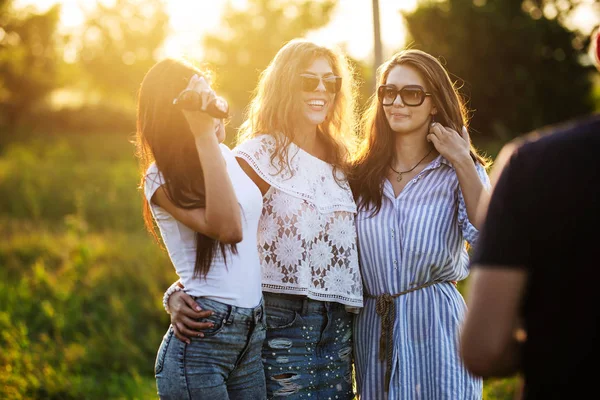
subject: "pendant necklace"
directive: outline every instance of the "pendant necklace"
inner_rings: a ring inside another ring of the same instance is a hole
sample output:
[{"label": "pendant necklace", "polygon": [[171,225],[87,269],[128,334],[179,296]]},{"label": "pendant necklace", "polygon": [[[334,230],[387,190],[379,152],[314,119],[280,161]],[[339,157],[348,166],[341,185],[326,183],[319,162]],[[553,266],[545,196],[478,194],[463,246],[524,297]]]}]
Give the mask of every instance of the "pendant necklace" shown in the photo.
[{"label": "pendant necklace", "polygon": [[408,173],[412,171],[419,165],[420,165],[423,160],[432,152],[433,148],[433,146],[426,155],[416,164],[410,169],[405,171],[399,171],[395,170],[390,164],[390,168],[397,174],[398,174],[397,178],[397,182],[401,182],[403,178],[403,176],[401,175]]}]

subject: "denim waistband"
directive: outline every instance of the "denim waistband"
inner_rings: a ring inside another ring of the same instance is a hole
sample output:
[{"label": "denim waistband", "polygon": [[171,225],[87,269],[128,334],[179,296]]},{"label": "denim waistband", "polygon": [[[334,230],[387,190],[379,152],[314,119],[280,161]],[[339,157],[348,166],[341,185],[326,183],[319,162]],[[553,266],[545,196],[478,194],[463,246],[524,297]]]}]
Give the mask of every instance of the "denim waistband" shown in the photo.
[{"label": "denim waistband", "polygon": [[263,292],[264,303],[266,307],[274,307],[291,310],[300,313],[302,316],[310,313],[325,313],[332,308],[344,308],[344,305],[334,302],[315,300],[302,295],[278,294],[280,293]]},{"label": "denim waistband", "polygon": [[259,323],[262,319],[264,314],[264,302],[262,298],[258,305],[252,308],[247,308],[230,305],[211,299],[203,297],[197,297],[193,296],[194,299],[203,309],[212,311],[217,314],[223,315],[225,319],[226,323],[230,324],[234,322],[242,323],[249,322]]}]

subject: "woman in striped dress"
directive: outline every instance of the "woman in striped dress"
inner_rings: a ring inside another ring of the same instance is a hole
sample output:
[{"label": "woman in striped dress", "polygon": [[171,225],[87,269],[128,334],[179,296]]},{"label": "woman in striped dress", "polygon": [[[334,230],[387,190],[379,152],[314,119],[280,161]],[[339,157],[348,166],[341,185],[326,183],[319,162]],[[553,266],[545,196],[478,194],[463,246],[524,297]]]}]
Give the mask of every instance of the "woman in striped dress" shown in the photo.
[{"label": "woman in striped dress", "polygon": [[488,196],[489,184],[485,160],[477,154],[469,139],[464,104],[443,66],[433,56],[418,50],[406,50],[395,55],[378,69],[379,88],[363,118],[364,140],[357,154],[351,183],[358,207],[357,224],[360,263],[366,303],[355,321],[355,355],[357,384],[361,399],[449,399],[481,399],[483,382],[466,371],[458,353],[458,334],[467,307],[455,284],[468,276],[468,255],[465,241],[473,244],[479,234],[475,216],[479,201]]}]

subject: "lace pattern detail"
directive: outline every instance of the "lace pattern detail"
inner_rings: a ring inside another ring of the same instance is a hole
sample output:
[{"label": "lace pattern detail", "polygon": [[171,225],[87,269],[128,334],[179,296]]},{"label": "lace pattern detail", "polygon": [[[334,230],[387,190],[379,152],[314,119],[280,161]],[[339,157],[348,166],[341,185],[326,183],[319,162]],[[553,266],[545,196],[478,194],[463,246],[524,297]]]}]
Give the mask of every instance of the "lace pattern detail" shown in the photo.
[{"label": "lace pattern detail", "polygon": [[315,300],[340,302],[351,308],[362,307],[362,283],[358,263],[355,221],[356,207],[347,181],[343,178],[339,185],[333,176],[333,166],[312,156],[291,143],[289,153],[291,172],[287,166],[277,175],[278,167],[271,165],[271,156],[275,148],[275,140],[269,135],[262,135],[238,145],[234,150],[236,156],[245,160],[272,188],[265,194],[262,215],[259,223],[258,242],[263,274],[263,289],[270,292],[305,295]]},{"label": "lace pattern detail", "polygon": [[259,175],[263,179],[270,185],[295,197],[307,200],[316,206],[320,212],[338,211],[343,210],[356,213],[356,206],[349,185],[342,172],[337,171],[338,181],[333,178],[333,166],[311,155],[292,143],[289,144],[288,156],[289,168],[285,164],[280,166],[280,161],[277,157],[272,161],[278,165],[271,164],[271,156],[275,150],[276,140],[270,135],[261,135],[237,146],[234,150],[235,154],[248,162]]}]

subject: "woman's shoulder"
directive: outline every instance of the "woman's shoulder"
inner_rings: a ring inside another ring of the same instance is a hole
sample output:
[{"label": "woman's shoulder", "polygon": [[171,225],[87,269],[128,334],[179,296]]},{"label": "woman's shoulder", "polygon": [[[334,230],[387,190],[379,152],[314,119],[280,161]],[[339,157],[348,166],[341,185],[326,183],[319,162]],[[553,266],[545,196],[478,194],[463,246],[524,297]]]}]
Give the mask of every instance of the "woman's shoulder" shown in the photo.
[{"label": "woman's shoulder", "polygon": [[234,154],[231,148],[225,144],[220,142],[219,147],[222,155],[225,160],[229,160],[235,158]]},{"label": "woman's shoulder", "polygon": [[[322,211],[342,209],[355,212],[355,204],[345,175],[342,171],[334,170],[332,165],[311,155],[300,148],[292,142],[286,143],[283,139],[280,144],[277,137],[272,134],[258,135],[239,144],[234,150],[236,156],[247,162],[262,179],[274,188],[291,196],[304,199],[313,204]],[[337,173],[337,179],[333,176]]]},{"label": "woman's shoulder", "polygon": [[149,201],[159,187],[165,184],[164,178],[162,174],[158,168],[155,162],[152,162],[147,169],[145,174],[144,185],[143,184],[144,194]]},{"label": "woman's shoulder", "polygon": [[242,159],[252,166],[260,175],[276,175],[280,173],[283,167],[281,158],[276,157],[276,153],[281,151],[277,144],[275,137],[269,134],[261,134],[245,140],[237,145],[233,150],[235,157]]},{"label": "woman's shoulder", "polygon": [[153,161],[147,168],[145,174],[147,176],[151,174],[155,174],[159,173],[158,166],[157,168],[156,162]]},{"label": "woman's shoulder", "polygon": [[160,182],[162,185],[164,180],[163,176],[155,162],[152,162],[148,167],[146,170],[145,175],[145,179],[147,183],[149,181],[154,182]]},{"label": "woman's shoulder", "polygon": [[271,153],[275,151],[276,141],[275,137],[270,134],[260,134],[247,139],[237,144],[233,150],[234,153],[251,153],[259,151],[262,153]]}]

